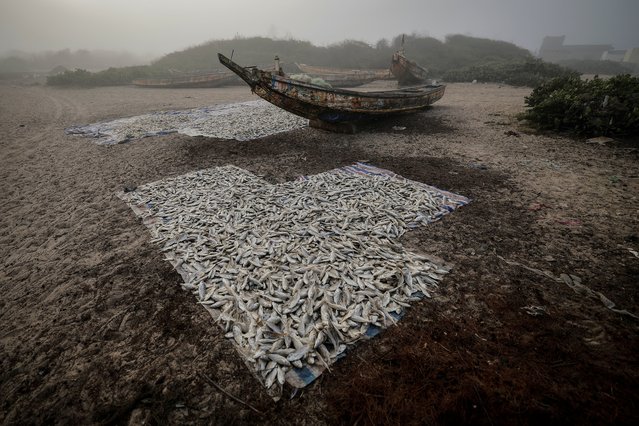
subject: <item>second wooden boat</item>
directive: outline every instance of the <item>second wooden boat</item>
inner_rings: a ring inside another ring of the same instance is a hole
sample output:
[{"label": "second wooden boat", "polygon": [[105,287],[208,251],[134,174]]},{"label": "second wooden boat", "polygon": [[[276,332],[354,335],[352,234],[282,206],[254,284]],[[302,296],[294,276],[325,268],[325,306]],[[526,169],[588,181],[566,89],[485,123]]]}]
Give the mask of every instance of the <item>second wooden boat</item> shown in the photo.
[{"label": "second wooden boat", "polygon": [[216,72],[218,73],[213,73],[190,76],[186,76],[171,78],[141,79],[133,80],[133,84],[139,87],[154,88],[204,88],[217,87],[237,83],[240,81],[235,74],[227,72]]},{"label": "second wooden boat", "polygon": [[405,57],[403,49],[402,49],[393,54],[390,69],[400,85],[422,84],[428,82],[428,71],[413,61],[411,61]]}]

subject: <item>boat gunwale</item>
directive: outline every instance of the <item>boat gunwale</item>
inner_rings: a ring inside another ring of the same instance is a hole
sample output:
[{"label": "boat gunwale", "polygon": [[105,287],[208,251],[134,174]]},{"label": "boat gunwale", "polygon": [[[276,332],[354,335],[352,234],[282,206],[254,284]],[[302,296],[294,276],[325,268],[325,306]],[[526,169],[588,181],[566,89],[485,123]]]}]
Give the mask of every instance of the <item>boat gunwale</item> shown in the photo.
[{"label": "boat gunwale", "polygon": [[[378,91],[364,92],[340,88],[327,88],[280,76],[260,70],[265,78],[269,73],[271,81],[276,80],[289,85],[302,87],[316,91],[353,97],[372,98],[407,98],[420,97],[426,94],[437,91],[438,89],[445,88],[445,85],[434,85],[430,84],[413,86],[384,91]],[[271,83],[270,88],[276,90]]]}]

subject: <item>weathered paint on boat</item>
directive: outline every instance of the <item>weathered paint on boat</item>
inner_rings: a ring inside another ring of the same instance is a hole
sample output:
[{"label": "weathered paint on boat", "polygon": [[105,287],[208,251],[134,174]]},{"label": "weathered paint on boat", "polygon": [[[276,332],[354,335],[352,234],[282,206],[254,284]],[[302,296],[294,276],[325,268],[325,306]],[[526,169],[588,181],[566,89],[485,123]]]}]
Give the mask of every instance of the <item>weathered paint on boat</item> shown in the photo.
[{"label": "weathered paint on boat", "polygon": [[222,54],[218,54],[220,62],[243,79],[257,95],[279,107],[297,115],[313,120],[319,120],[330,123],[356,122],[394,114],[412,113],[425,109],[444,95],[445,85],[425,85],[387,91],[361,92],[343,89],[330,89],[290,79],[281,73],[264,71],[254,67],[242,67]]}]

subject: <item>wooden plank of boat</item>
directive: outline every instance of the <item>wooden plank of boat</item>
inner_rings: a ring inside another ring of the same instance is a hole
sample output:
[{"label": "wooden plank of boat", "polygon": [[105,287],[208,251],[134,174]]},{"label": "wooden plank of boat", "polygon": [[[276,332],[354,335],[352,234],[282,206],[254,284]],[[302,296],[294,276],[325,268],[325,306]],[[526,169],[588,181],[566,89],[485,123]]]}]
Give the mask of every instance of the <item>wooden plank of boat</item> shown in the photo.
[{"label": "wooden plank of boat", "polygon": [[393,54],[390,69],[392,73],[401,85],[421,84],[427,82],[428,78],[428,71],[414,62],[407,59],[402,50],[401,50]]},{"label": "wooden plank of boat", "polygon": [[147,79],[141,79],[133,80],[133,84],[139,87],[154,88],[203,88],[218,87],[239,82],[238,78],[235,74],[228,72],[219,72],[192,76],[169,78]]},{"label": "wooden plank of boat", "polygon": [[445,90],[445,85],[425,85],[387,91],[365,92],[334,88],[330,89],[290,79],[281,72],[271,72],[252,67],[243,67],[221,54],[217,54],[220,62],[244,80],[257,95],[277,106],[297,115],[313,120],[318,120],[329,123],[352,123],[395,114],[413,113],[423,110],[442,97]]}]

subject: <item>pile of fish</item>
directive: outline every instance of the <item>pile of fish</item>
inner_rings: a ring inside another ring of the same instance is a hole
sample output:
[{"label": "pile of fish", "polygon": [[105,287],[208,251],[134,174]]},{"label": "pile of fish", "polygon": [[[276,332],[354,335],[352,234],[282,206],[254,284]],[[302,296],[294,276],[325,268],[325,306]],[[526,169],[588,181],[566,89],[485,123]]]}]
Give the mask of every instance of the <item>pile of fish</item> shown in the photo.
[{"label": "pile of fish", "polygon": [[194,292],[200,302],[222,326],[228,338],[233,340],[246,362],[272,394],[278,394],[286,381],[293,384],[296,375],[310,368],[317,372],[329,367],[353,343],[364,337],[371,328],[383,328],[395,323],[410,302],[429,296],[447,270],[424,257],[406,251],[398,241],[408,228],[428,223],[451,209],[449,194],[397,176],[369,176],[349,173],[338,169],[294,181],[273,185],[240,168],[225,165],[141,186],[133,192],[119,195],[142,217],[169,260],[184,277],[184,287]]},{"label": "pile of fish", "polygon": [[67,134],[75,134],[95,138],[98,144],[109,145],[126,142],[145,137],[169,134],[175,132],[191,136],[202,136],[225,139],[233,139],[241,141],[250,140],[303,127],[309,124],[307,120],[287,112],[263,100],[184,110],[161,111],[112,121],[72,127],[66,129]]}]

